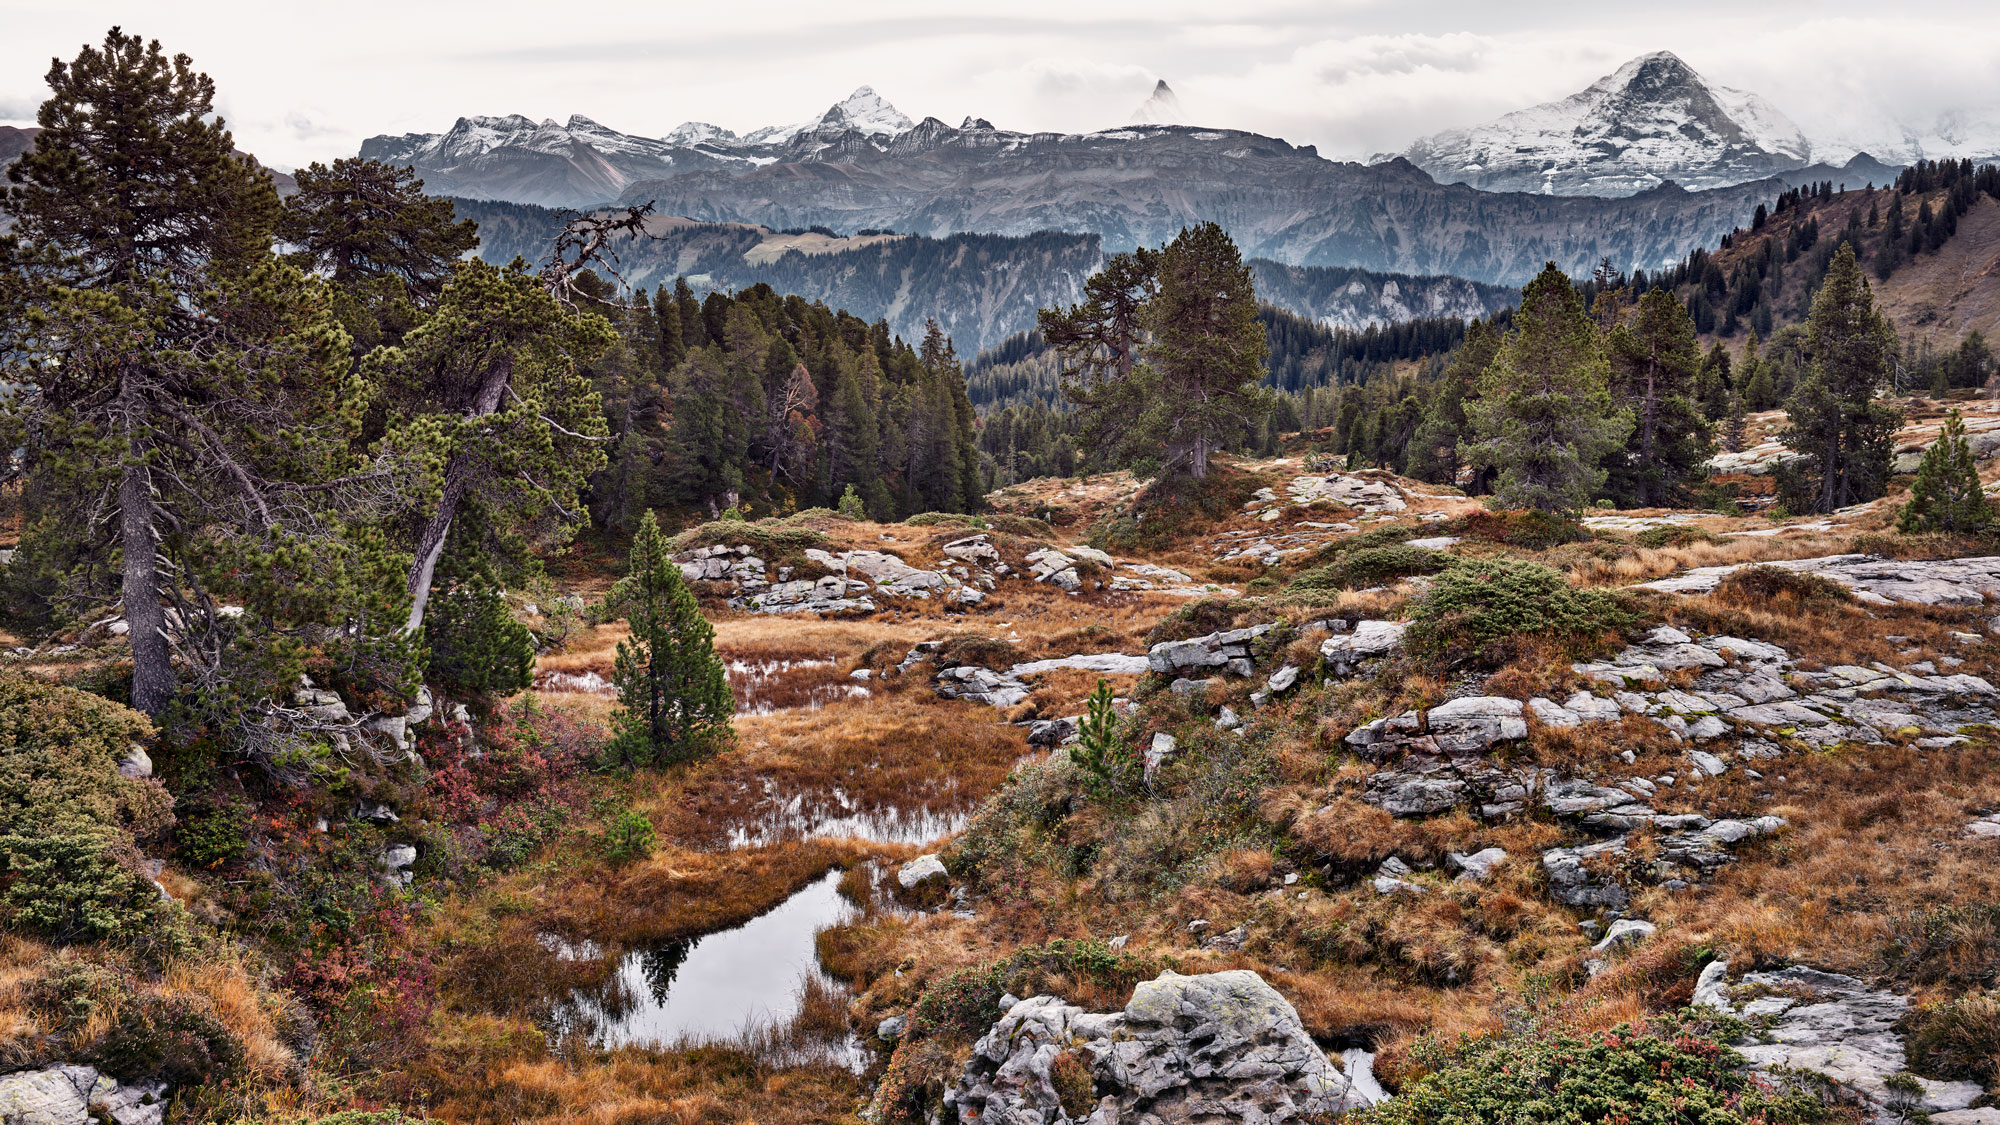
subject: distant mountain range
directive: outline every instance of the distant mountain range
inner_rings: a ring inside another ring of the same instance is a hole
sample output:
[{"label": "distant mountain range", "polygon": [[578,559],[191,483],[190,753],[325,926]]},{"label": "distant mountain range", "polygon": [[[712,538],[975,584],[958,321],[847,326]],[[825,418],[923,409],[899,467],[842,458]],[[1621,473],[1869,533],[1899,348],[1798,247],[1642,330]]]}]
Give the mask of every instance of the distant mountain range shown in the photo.
[{"label": "distant mountain range", "polygon": [[[906,339],[920,338],[925,319],[934,315],[966,356],[1034,327],[1037,309],[1078,300],[1085,280],[1103,261],[1102,241],[1097,235],[1047,232],[1020,236],[956,234],[937,239],[919,235],[879,234],[838,237],[817,232],[661,217],[648,224],[652,237],[618,243],[621,276],[635,288],[651,288],[685,275],[696,289],[738,290],[760,282],[873,320],[882,319]],[[1330,327],[1357,329],[1424,316],[1479,317],[1515,303],[1516,290],[1445,276],[1419,277],[1252,260],[1260,298]],[[458,213],[480,224],[480,256],[495,262],[543,256],[561,213],[539,206],[454,199]]]}]

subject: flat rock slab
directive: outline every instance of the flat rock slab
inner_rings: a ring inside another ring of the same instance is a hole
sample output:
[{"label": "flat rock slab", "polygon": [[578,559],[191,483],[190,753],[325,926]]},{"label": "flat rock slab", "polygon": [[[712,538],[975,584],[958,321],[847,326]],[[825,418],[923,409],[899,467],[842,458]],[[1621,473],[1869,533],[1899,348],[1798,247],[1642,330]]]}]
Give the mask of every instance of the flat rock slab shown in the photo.
[{"label": "flat rock slab", "polygon": [[1818,558],[1697,568],[1668,578],[1639,584],[1636,588],[1683,594],[1705,594],[1714,590],[1725,577],[1748,566],[1764,566],[1825,577],[1846,586],[1858,600],[1878,604],[1978,606],[1989,596],[2000,596],[2000,556],[1911,561],[1887,559],[1866,555],[1846,554]]}]

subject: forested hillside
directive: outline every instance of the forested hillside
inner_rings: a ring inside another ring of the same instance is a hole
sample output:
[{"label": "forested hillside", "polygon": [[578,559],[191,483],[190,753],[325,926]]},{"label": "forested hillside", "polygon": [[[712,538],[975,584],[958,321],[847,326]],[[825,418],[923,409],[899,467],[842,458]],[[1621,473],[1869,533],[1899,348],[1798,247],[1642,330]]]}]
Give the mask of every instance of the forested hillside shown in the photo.
[{"label": "forested hillside", "polygon": [[[826,303],[870,320],[885,319],[895,334],[914,341],[933,318],[967,354],[997,345],[1008,336],[1034,328],[1036,309],[1073,300],[1103,259],[1097,235],[1043,232],[1016,237],[962,233],[939,238],[868,230],[841,234],[825,228],[780,231],[738,223],[705,223],[656,215],[647,221],[647,237],[629,236],[616,242],[621,276],[632,287],[650,288],[684,275],[698,292],[731,291],[759,283]],[[1518,291],[1449,276],[1413,276],[1347,268],[1289,266],[1253,260],[1260,296],[1269,303],[1330,326],[1355,329],[1425,317],[1479,318],[1513,303]],[[482,257],[498,265],[519,256],[536,258],[562,223],[563,212],[532,205],[455,199],[458,212],[479,222]]]}]

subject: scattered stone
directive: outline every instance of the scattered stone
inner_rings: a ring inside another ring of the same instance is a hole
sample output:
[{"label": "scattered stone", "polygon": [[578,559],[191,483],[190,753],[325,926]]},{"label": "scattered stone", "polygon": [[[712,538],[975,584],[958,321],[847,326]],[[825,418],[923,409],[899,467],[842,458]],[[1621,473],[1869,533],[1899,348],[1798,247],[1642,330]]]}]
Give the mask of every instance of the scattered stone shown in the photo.
[{"label": "scattered stone", "polygon": [[120,760],[116,768],[118,775],[128,779],[144,779],[152,776],[154,769],[152,761],[143,746],[136,743],[129,743],[127,752]]},{"label": "scattered stone", "polygon": [[393,845],[384,849],[379,859],[379,865],[390,883],[401,886],[407,886],[413,879],[414,873],[412,869],[418,858],[417,848],[409,845]]},{"label": "scattered stone", "polygon": [[1273,694],[1282,694],[1296,684],[1301,670],[1296,665],[1286,664],[1268,678],[1266,684],[1266,690]]},{"label": "scattered stone", "polygon": [[1171,758],[1177,748],[1176,738],[1164,732],[1156,732],[1144,754],[1143,761],[1143,781],[1150,786],[1158,768]]},{"label": "scattered stone", "polygon": [[1613,922],[1603,938],[1592,946],[1591,953],[1604,954],[1626,945],[1636,944],[1653,935],[1658,928],[1652,922],[1638,919],[1622,918]]},{"label": "scattered stone", "polygon": [[399,818],[395,811],[386,804],[357,801],[351,813],[352,818],[380,825],[399,823]]},{"label": "scattered stone", "polygon": [[893,1042],[900,1038],[907,1024],[906,1016],[893,1016],[884,1019],[877,1024],[877,1037],[885,1042]]}]

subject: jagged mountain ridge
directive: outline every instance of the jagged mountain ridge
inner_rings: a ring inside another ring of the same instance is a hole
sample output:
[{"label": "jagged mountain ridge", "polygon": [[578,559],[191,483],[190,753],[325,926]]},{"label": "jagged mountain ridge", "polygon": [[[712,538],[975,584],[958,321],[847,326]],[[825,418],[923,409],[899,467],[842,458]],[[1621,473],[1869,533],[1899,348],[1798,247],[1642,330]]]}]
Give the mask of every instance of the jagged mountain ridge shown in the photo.
[{"label": "jagged mountain ridge", "polygon": [[1711,188],[1760,179],[1807,165],[1813,148],[1798,126],[1759,95],[1712,84],[1670,51],[1659,51],[1635,58],[1582,91],[1561,100],[1517,111],[1478,126],[1448,130],[1417,141],[1402,155],[1440,180],[1493,191],[1526,191],[1573,195],[1630,195],[1670,181],[1692,189]]},{"label": "jagged mountain ridge", "polygon": [[[813,232],[788,234],[760,226],[657,217],[649,226],[654,238],[629,240],[618,247],[623,278],[635,288],[651,288],[685,275],[697,289],[734,291],[760,282],[888,325],[907,339],[920,338],[926,317],[935,317],[968,356],[1035,326],[1037,309],[1078,300],[1084,280],[1102,264],[1104,246],[1097,235],[1047,232],[1022,236],[959,234],[937,239],[912,234],[832,238]],[[1515,290],[1452,277],[1392,275],[1354,269],[1291,266],[1253,259],[1260,297],[1273,304],[1331,327],[1358,329],[1420,316],[1482,317],[1514,303]],[[480,224],[481,256],[496,263],[542,256],[560,213],[537,206],[454,199],[458,212]]]},{"label": "jagged mountain ridge", "polygon": [[1024,235],[1046,230],[1099,234],[1111,250],[1164,242],[1192,222],[1222,222],[1249,255],[1280,262],[1416,274],[1451,274],[1494,284],[1520,284],[1550,260],[1577,274],[1608,256],[1621,267],[1659,268],[1747,222],[1752,210],[1780,190],[1777,184],[1745,184],[1696,194],[1665,187],[1617,200],[1486,192],[1440,183],[1405,161],[1369,166],[1324,160],[1315,149],[1244,131],[1173,125],[1138,125],[1086,134],[1014,132],[971,117],[956,128],[933,116],[898,132],[900,115],[865,87],[806,127],[736,136],[715,126],[691,121],[663,140],[607,139],[594,122],[575,117],[567,127],[515,118],[464,119],[448,133],[370,138],[362,154],[415,166],[436,193],[561,206],[655,202],[660,213],[781,228],[823,225],[842,231],[889,228],[941,238],[960,233]]}]

